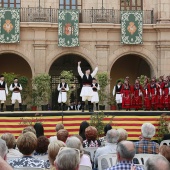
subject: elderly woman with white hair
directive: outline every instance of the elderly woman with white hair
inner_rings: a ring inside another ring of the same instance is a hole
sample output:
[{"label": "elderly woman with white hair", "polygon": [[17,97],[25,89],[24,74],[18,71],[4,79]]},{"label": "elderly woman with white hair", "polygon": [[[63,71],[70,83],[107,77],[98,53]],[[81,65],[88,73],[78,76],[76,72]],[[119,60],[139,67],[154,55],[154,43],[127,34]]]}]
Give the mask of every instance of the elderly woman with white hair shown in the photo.
[{"label": "elderly woman with white hair", "polygon": [[119,138],[118,143],[124,140],[127,140],[128,134],[126,130],[122,128],[120,128],[116,130],[119,132]]},{"label": "elderly woman with white hair", "polygon": [[84,165],[92,167],[91,163],[90,158],[88,155],[84,154],[83,147],[81,142],[77,137],[73,136],[71,137],[69,137],[66,142],[66,146],[70,148],[75,148],[79,150],[80,152],[80,165]]},{"label": "elderly woman with white hair", "polygon": [[147,154],[158,154],[159,152],[159,144],[151,140],[152,138],[155,134],[155,126],[153,124],[149,123],[144,123],[141,128],[141,136],[139,141],[137,142],[135,142],[136,152],[136,154],[142,153]]}]

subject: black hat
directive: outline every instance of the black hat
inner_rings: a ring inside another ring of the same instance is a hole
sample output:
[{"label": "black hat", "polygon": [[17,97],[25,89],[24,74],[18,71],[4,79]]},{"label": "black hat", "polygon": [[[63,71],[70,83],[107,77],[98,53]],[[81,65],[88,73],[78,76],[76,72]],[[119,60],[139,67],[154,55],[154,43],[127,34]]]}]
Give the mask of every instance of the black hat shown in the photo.
[{"label": "black hat", "polygon": [[117,80],[117,83],[121,82],[121,80]]},{"label": "black hat", "polygon": [[18,79],[17,80],[19,79],[17,78],[15,77],[14,80]]},{"label": "black hat", "polygon": [[96,78],[91,79],[94,80],[96,80]]},{"label": "black hat", "polygon": [[90,70],[90,68],[86,68],[88,69],[85,69],[85,71]]},{"label": "black hat", "polygon": [[4,77],[4,75],[0,75],[0,79],[2,77]]},{"label": "black hat", "polygon": [[60,77],[60,79],[66,79],[64,77]]}]

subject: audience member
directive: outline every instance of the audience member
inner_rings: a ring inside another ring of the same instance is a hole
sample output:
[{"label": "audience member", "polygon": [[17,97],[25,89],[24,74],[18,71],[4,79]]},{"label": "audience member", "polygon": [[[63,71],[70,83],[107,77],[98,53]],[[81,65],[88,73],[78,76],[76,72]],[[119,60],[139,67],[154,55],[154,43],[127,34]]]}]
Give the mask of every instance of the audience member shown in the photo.
[{"label": "audience member", "polygon": [[83,141],[83,147],[87,148],[88,147],[97,147],[101,146],[101,142],[98,140],[97,139],[97,129],[95,127],[91,126],[90,126],[86,128],[85,132],[86,140]]},{"label": "audience member", "polygon": [[34,157],[36,157],[44,160],[48,160],[48,153],[47,152],[49,143],[49,139],[48,138],[44,136],[40,136],[37,140],[37,146],[34,153]]},{"label": "audience member", "polygon": [[167,127],[167,128],[169,132],[169,134],[164,134],[163,138],[161,139],[164,140],[170,140],[170,122]]},{"label": "audience member", "polygon": [[84,154],[83,147],[81,142],[77,137],[73,136],[71,137],[69,137],[66,142],[66,146],[70,148],[75,148],[79,150],[80,152],[80,165],[84,165],[92,167],[91,163],[90,158],[88,155]]},{"label": "audience member", "polygon": [[128,134],[126,130],[122,128],[118,128],[120,129],[117,129],[119,133],[119,138],[118,142],[120,142],[124,140],[127,140]]},{"label": "audience member", "polygon": [[169,162],[170,164],[170,146],[164,145],[162,145],[159,149],[159,154],[160,154],[166,158]]},{"label": "audience member", "polygon": [[5,141],[8,148],[7,159],[10,160],[10,158],[18,157],[22,157],[22,155],[19,151],[15,149],[16,145],[16,140],[13,134],[9,133],[4,133],[3,135],[2,133],[1,139],[3,139]]},{"label": "audience member", "polygon": [[65,143],[69,135],[68,131],[66,129],[62,129],[58,131],[57,134],[57,139],[63,141]]},{"label": "audience member", "polygon": [[116,153],[117,144],[119,137],[119,132],[117,130],[113,129],[112,129],[108,131],[107,130],[106,138],[106,142],[107,142],[105,147],[98,148],[96,151],[94,161],[96,169],[98,165],[98,157],[102,155],[112,153]]},{"label": "audience member", "polygon": [[147,154],[158,154],[159,152],[159,144],[153,141],[151,141],[151,139],[155,134],[155,126],[150,123],[144,123],[141,128],[141,134],[142,132],[141,140],[137,142],[135,142],[136,152],[136,154],[142,153]]},{"label": "audience member", "polygon": [[48,167],[47,163],[43,160],[37,159],[33,157],[32,158],[32,154],[36,148],[37,144],[37,139],[35,135],[31,132],[26,132],[28,133],[21,134],[18,138],[17,142],[17,146],[19,150],[23,155],[23,157],[22,158],[18,158],[10,161],[9,163],[13,168],[24,167],[33,167],[42,168],[46,168]]},{"label": "audience member", "polygon": [[106,136],[107,132],[112,129],[112,128],[111,124],[106,124],[104,128],[104,136]]},{"label": "audience member", "polygon": [[28,132],[32,132],[32,133],[36,134],[36,132],[33,126],[29,126],[25,127],[22,131],[23,134]]},{"label": "audience member", "polygon": [[59,151],[61,147],[65,147],[66,146],[65,143],[59,140],[56,141],[52,142],[51,142],[48,147],[48,156],[50,164],[50,170],[55,170],[54,162],[56,158],[56,156],[57,156]]},{"label": "audience member", "polygon": [[[57,132],[62,129],[64,129],[64,125],[61,123],[60,123],[56,125],[55,130]],[[57,134],[54,136],[50,137],[49,141],[50,139],[50,142],[57,141]]]},{"label": "audience member", "polygon": [[86,128],[89,127],[89,123],[87,121],[83,121],[80,125],[79,134],[83,139],[83,141],[86,140],[85,131]]},{"label": "audience member", "polygon": [[37,138],[41,136],[44,136],[44,129],[42,123],[35,123],[34,128],[35,129]]},{"label": "audience member", "polygon": [[8,149],[6,145],[6,142],[2,139],[0,137],[0,157],[2,157],[2,159],[7,160],[7,155]]},{"label": "audience member", "polygon": [[80,158],[80,154],[79,150],[71,148],[63,147],[65,148],[60,148],[60,150],[56,158],[55,162],[56,170],[78,170],[79,168]]},{"label": "audience member", "polygon": [[[108,170],[132,170],[130,169],[134,166],[132,161],[134,156],[135,156],[135,147],[133,142],[129,141],[121,141],[123,142],[119,142],[117,146],[117,163],[116,165],[112,167],[107,169]],[[138,166],[137,167],[136,165],[135,170],[143,170],[143,168]]]},{"label": "audience member", "polygon": [[170,165],[167,159],[161,155],[154,155],[148,159],[145,164],[145,170],[170,170]]},{"label": "audience member", "polygon": [[0,155],[0,170],[13,170],[13,169]]}]

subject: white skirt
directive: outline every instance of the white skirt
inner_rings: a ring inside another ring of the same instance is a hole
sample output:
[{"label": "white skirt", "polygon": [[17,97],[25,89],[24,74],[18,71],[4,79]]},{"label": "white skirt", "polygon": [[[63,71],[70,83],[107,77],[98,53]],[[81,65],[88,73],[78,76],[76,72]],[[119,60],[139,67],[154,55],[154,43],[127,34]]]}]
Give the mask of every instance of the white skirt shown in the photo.
[{"label": "white skirt", "polygon": [[11,100],[16,100],[21,101],[21,96],[20,92],[18,93],[13,92],[12,95]]},{"label": "white skirt", "polygon": [[93,95],[91,101],[93,103],[98,103],[99,101],[99,97],[98,92],[94,92],[93,90]]},{"label": "white skirt", "polygon": [[5,90],[0,90],[0,101],[3,100],[1,101],[6,101],[6,94]]},{"label": "white skirt", "polygon": [[86,98],[87,96],[92,97],[93,96],[93,92],[92,87],[85,86],[84,88],[83,86],[80,94],[81,97],[85,96]]},{"label": "white skirt", "polygon": [[122,95],[120,94],[116,94],[116,103],[122,103]]},{"label": "white skirt", "polygon": [[67,92],[59,92],[58,99],[58,103],[62,103],[60,102],[66,103],[67,99]]}]

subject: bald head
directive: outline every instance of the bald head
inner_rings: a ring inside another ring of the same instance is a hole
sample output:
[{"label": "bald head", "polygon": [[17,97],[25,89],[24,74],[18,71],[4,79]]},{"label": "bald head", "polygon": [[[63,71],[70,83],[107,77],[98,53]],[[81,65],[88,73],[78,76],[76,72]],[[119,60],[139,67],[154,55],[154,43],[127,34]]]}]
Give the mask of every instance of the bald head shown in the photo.
[{"label": "bald head", "polygon": [[123,141],[119,143],[118,142],[117,149],[117,154],[119,162],[121,160],[129,160],[131,161],[135,155],[135,147],[133,142],[129,141]]}]

